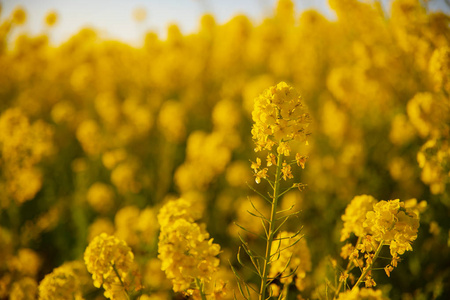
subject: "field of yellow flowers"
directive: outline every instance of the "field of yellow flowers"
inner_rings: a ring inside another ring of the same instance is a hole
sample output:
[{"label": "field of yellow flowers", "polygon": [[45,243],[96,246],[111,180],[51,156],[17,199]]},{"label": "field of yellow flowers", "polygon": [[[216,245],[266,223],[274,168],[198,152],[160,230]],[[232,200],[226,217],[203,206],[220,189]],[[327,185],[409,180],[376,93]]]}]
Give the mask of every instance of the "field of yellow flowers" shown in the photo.
[{"label": "field of yellow flowers", "polygon": [[[19,33],[28,16],[22,8],[0,18],[0,299],[234,299],[450,299],[450,15],[428,11],[425,0],[394,0],[389,8],[383,8],[379,1],[329,0],[338,18],[329,20],[314,10],[296,15],[291,0],[280,0],[270,16],[256,24],[243,14],[219,25],[211,14],[202,16],[198,31],[184,36],[176,25],[169,26],[166,39],[149,31],[141,48],[102,38],[94,29],[83,29],[56,47],[49,44],[47,35],[31,36]],[[50,31],[59,16],[51,12],[45,19]]]}]

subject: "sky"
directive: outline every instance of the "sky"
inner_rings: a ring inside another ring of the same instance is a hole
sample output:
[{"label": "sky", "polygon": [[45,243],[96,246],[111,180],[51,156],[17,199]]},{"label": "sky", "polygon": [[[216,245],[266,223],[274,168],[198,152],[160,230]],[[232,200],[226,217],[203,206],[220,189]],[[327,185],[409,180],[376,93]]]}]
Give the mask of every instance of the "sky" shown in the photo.
[{"label": "sky", "polygon": [[[237,14],[245,14],[251,19],[257,22],[270,13],[278,0],[0,0],[2,8],[0,17],[3,19],[7,16],[19,5],[27,11],[28,20],[23,30],[34,35],[45,30],[44,21],[45,15],[51,10],[57,11],[59,17],[58,24],[48,32],[52,44],[59,44],[84,27],[95,28],[104,37],[110,39],[118,39],[128,43],[137,45],[142,42],[144,33],[148,31],[153,31],[164,37],[167,26],[174,23],[179,25],[182,32],[187,33],[196,31],[198,27],[200,16],[207,12],[213,13],[218,23],[224,23]],[[329,18],[333,18],[334,14],[328,6],[328,0],[294,0],[297,12],[312,8],[316,9]],[[144,8],[147,13],[147,18],[141,23],[136,22],[133,17],[133,12],[138,8]],[[450,13],[450,9],[443,0],[435,0],[430,2],[430,9],[440,9]],[[385,7],[389,7],[388,0],[383,0]]]}]

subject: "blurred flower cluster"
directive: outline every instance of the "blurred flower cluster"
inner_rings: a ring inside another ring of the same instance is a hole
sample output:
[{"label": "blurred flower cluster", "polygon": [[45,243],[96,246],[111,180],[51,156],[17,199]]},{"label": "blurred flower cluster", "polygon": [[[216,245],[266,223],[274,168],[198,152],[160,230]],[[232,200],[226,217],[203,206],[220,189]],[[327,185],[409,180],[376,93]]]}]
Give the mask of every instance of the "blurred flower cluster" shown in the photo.
[{"label": "blurred flower cluster", "polygon": [[[184,296],[231,299],[239,293],[230,263],[251,287],[257,284],[257,275],[239,266],[236,254],[242,239],[251,243],[256,237],[234,225],[234,221],[262,236],[264,229],[250,214],[268,214],[263,197],[272,187],[263,179],[270,175],[274,159],[269,149],[290,157],[298,169],[280,161],[284,182],[292,178],[305,184],[280,196],[281,210],[294,206],[300,213],[285,223],[285,232],[297,232],[302,225],[302,238],[289,253],[280,252],[280,263],[291,260],[291,267],[272,266],[273,292],[283,283],[291,296],[325,300],[341,282],[340,299],[425,299],[450,297],[450,112],[450,15],[428,10],[428,0],[394,0],[385,8],[382,1],[328,0],[336,16],[329,20],[313,9],[297,14],[292,0],[279,0],[274,10],[258,22],[240,14],[220,25],[210,13],[203,16],[195,33],[183,34],[177,25],[170,25],[165,38],[147,31],[139,47],[104,38],[93,28],[84,28],[57,46],[48,42],[60,16],[52,10],[44,17],[45,33],[33,36],[24,31],[28,12],[19,6],[8,16],[0,9],[0,299],[98,299],[109,298],[172,299],[181,290]],[[365,272],[365,286],[343,292],[356,276],[341,266],[349,260],[363,273],[381,245],[390,245],[376,255],[380,261],[390,256],[382,272]],[[145,11],[136,11],[136,21],[146,18]],[[294,278],[283,280],[283,272],[296,274]],[[190,205],[174,205],[179,198]],[[188,252],[169,252],[177,247]],[[374,281],[377,290],[368,289]],[[375,199],[411,199],[381,201]],[[173,265],[175,257],[182,265]],[[251,192],[256,186],[261,194]],[[189,256],[195,252],[203,257]]]}]

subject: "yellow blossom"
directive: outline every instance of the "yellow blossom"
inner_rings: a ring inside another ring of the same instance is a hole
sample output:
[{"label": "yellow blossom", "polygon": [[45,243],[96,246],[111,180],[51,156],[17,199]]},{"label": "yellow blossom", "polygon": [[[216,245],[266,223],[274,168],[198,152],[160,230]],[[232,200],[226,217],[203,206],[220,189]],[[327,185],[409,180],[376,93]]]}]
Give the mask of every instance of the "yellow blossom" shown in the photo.
[{"label": "yellow blossom", "polygon": [[109,236],[107,233],[102,233],[91,241],[84,253],[84,259],[87,269],[92,275],[94,285],[98,288],[102,286],[105,290],[104,296],[111,299],[123,299],[130,290],[133,282],[135,278],[133,272],[135,268],[133,260],[134,256],[130,249],[125,242],[113,236]]},{"label": "yellow blossom", "polygon": [[366,213],[371,210],[376,201],[372,196],[368,195],[362,195],[358,196],[355,196],[347,207],[345,213],[342,217],[342,219],[344,222],[344,226],[341,232],[341,241],[343,241],[350,237],[350,234],[353,233],[357,236],[360,237],[364,236],[366,232],[363,227],[363,223],[366,217]]},{"label": "yellow blossom", "polygon": [[293,174],[292,176],[291,166],[285,162],[283,162],[282,168],[281,170],[283,179],[285,180],[294,178]]},{"label": "yellow blossom", "polygon": [[25,277],[15,282],[12,285],[10,293],[10,299],[13,300],[35,300],[37,297],[38,291],[38,287],[37,283],[33,278],[29,277]]},{"label": "yellow blossom", "polygon": [[27,16],[27,15],[24,9],[20,6],[17,6],[12,13],[12,19],[15,24],[20,25],[24,24],[26,22]]},{"label": "yellow blossom", "polygon": [[181,199],[177,201],[167,203],[172,208],[180,207],[179,212],[163,207],[158,215],[158,219],[161,226],[158,248],[158,257],[162,263],[161,268],[166,274],[167,278],[171,279],[173,284],[173,291],[180,292],[189,289],[196,279],[206,282],[210,281],[212,275],[216,270],[219,264],[217,256],[220,251],[220,246],[213,243],[213,239],[209,238],[204,226],[193,222],[193,218],[189,216],[182,206],[176,205],[179,201],[181,205],[186,201]]},{"label": "yellow blossom", "polygon": [[296,153],[296,157],[295,158],[298,166],[299,166],[303,169],[305,168],[305,164],[307,159],[308,159],[308,156],[303,156],[298,153]]},{"label": "yellow blossom", "polygon": [[54,26],[58,20],[58,16],[56,12],[52,11],[48,13],[45,18],[45,24],[50,27]]},{"label": "yellow blossom", "polygon": [[86,198],[89,204],[98,212],[102,213],[106,213],[111,210],[114,205],[114,200],[115,196],[112,187],[101,182],[97,182],[92,185],[87,192]]},{"label": "yellow blossom", "polygon": [[253,169],[255,173],[257,172],[261,165],[261,160],[258,156],[256,159],[256,162],[252,162],[251,167],[251,169]]},{"label": "yellow blossom", "polygon": [[263,179],[267,178],[268,174],[267,176],[268,169],[266,168],[259,170],[255,175],[256,179],[255,177],[255,180],[258,185],[261,181],[261,179]]},{"label": "yellow blossom", "polygon": [[338,300],[386,300],[389,298],[384,297],[382,294],[381,290],[375,290],[367,288],[359,288],[357,287],[352,289],[345,292],[339,294]]},{"label": "yellow blossom", "polygon": [[80,289],[78,278],[71,268],[65,265],[55,269],[51,273],[46,275],[39,285],[39,300],[50,300],[54,299],[69,300],[82,300],[83,298]]},{"label": "yellow blossom", "polygon": [[404,254],[405,251],[411,251],[412,249],[411,243],[417,238],[417,233],[419,225],[419,219],[417,215],[410,210],[404,208],[404,203],[398,200],[381,201],[374,205],[373,210],[368,212],[363,225],[373,237],[375,241],[382,242],[389,244],[391,255],[393,256],[397,254]]},{"label": "yellow blossom", "polygon": [[272,146],[278,144],[278,152],[288,155],[290,150],[288,146],[283,143],[289,140],[303,141],[307,141],[307,128],[310,123],[310,117],[304,104],[301,100],[301,96],[291,87],[282,82],[277,85],[265,90],[259,97],[255,98],[254,107],[252,114],[254,124],[252,130],[252,134],[256,144],[256,152],[265,149],[271,150]]}]

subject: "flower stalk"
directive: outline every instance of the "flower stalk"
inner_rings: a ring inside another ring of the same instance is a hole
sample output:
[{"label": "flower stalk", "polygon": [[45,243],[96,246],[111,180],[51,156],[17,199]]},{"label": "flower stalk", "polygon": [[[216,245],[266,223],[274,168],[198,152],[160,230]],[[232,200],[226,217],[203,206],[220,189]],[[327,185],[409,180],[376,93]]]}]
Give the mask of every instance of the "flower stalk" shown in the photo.
[{"label": "flower stalk", "polygon": [[[275,278],[280,279],[280,284],[287,286],[293,281],[293,277],[300,272],[303,277],[305,272],[310,270],[310,256],[304,241],[301,246],[301,251],[294,251],[294,246],[301,240],[300,230],[294,233],[281,231],[283,227],[290,218],[297,215],[297,212],[290,212],[294,206],[282,211],[278,207],[282,196],[293,188],[301,189],[304,185],[296,182],[283,190],[281,186],[282,180],[287,181],[294,178],[291,166],[296,164],[303,169],[307,157],[294,152],[291,150],[292,143],[306,143],[309,133],[307,129],[311,121],[308,110],[297,91],[282,81],[277,85],[269,88],[255,99],[252,118],[255,123],[252,128],[252,134],[255,145],[255,152],[268,151],[264,156],[257,157],[251,165],[257,185],[263,180],[267,182],[271,190],[267,195],[258,191],[250,186],[250,188],[270,205],[270,212],[263,213],[252,204],[255,211],[249,214],[260,219],[264,230],[264,235],[252,232],[244,227],[237,225],[242,229],[249,233],[259,237],[265,242],[265,252],[260,255],[251,249],[246,241],[241,238],[242,248],[249,257],[252,265],[248,266],[243,263],[238,252],[237,259],[239,264],[244,268],[250,268],[260,279],[259,287],[253,287],[242,280],[240,276],[233,270],[238,280],[238,285],[242,295],[246,299],[250,299],[249,289],[254,289],[260,300],[265,300],[272,297],[272,293],[268,294],[268,288]],[[290,263],[295,254],[297,266],[291,267]],[[300,279],[298,280],[299,290],[303,289]],[[290,155],[295,153],[295,160],[289,159]],[[302,267],[298,264],[302,260]]]},{"label": "flower stalk", "polygon": [[260,295],[259,300],[266,300],[267,281],[269,272],[271,256],[271,251],[272,243],[274,239],[276,231],[275,228],[275,221],[280,191],[280,187],[281,173],[283,154],[279,154],[277,157],[277,167],[275,175],[274,187],[270,218],[269,221],[269,226],[267,234],[267,239],[266,250],[263,267],[263,271],[261,280],[260,291]]},{"label": "flower stalk", "polygon": [[379,245],[374,255],[370,264],[365,268],[364,269],[361,275],[356,283],[352,289],[354,289],[358,287],[364,280],[366,276],[372,269],[374,264],[380,253],[382,248],[384,245],[384,240],[382,240]]},{"label": "flower stalk", "polygon": [[204,292],[204,288],[202,287],[204,287],[199,278],[196,278],[195,281],[197,287],[199,291],[201,299],[204,300],[206,300],[206,296]]}]

